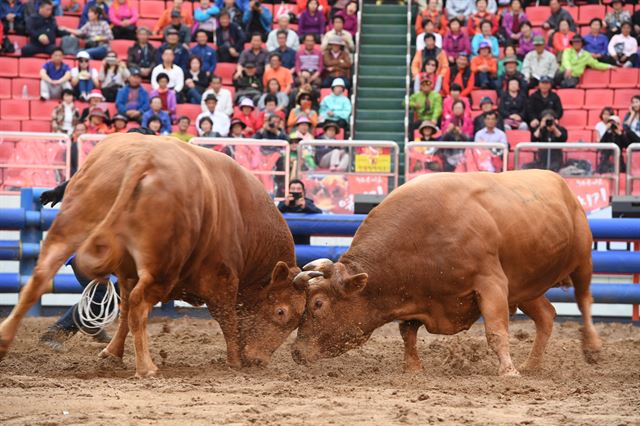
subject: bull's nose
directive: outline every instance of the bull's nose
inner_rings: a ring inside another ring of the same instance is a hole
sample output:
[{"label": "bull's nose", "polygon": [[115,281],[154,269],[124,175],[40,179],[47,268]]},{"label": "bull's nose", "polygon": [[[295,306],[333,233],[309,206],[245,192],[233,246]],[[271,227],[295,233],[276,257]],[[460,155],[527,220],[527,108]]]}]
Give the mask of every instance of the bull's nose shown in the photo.
[{"label": "bull's nose", "polygon": [[299,349],[293,349],[291,353],[293,360],[298,364],[302,365],[306,365],[307,364],[307,360]]}]

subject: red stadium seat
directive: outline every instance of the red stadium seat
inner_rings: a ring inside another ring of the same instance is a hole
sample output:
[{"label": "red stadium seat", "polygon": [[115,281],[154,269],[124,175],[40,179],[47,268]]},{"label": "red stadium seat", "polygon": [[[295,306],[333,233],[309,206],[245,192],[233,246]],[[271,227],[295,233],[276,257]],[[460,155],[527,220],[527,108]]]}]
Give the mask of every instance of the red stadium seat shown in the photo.
[{"label": "red stadium seat", "polygon": [[286,13],[292,13],[297,16],[298,15],[297,6],[296,4],[289,4],[282,2],[284,3],[274,5],[273,14],[273,18],[274,22],[277,22],[278,17],[283,14]]},{"label": "red stadium seat", "polygon": [[541,26],[548,18],[550,14],[548,7],[540,6],[534,6],[526,8],[526,12],[528,19],[534,27]]},{"label": "red stadium seat", "polygon": [[192,123],[198,115],[202,112],[201,106],[193,104],[178,104],[176,109],[176,113],[177,117],[185,115],[190,118]]},{"label": "red stadium seat", "polygon": [[166,9],[165,5],[163,1],[149,0],[145,0],[139,4],[140,16],[144,18],[159,18],[162,14],[162,12]]},{"label": "red stadium seat", "polygon": [[610,77],[610,81],[609,88],[626,88],[637,87],[639,79],[640,73],[640,69],[636,68],[618,68],[611,71]]},{"label": "red stadium seat", "polygon": [[0,121],[11,120],[29,120],[29,103],[27,100],[17,99],[13,99],[11,100],[4,100],[0,101]]},{"label": "red stadium seat", "polygon": [[133,44],[134,42],[130,40],[112,40],[111,43],[111,48],[117,55],[121,59],[126,59],[128,50]]},{"label": "red stadium seat", "polygon": [[22,122],[22,131],[27,132],[37,132],[48,133],[52,131],[51,125],[51,121],[32,120]]},{"label": "red stadium seat", "polygon": [[609,75],[610,71],[600,71],[587,68],[584,73],[581,80],[580,87],[585,88],[604,88],[609,86],[609,81],[610,77]]},{"label": "red stadium seat", "polygon": [[18,76],[18,58],[2,57],[2,66],[0,66],[0,77],[14,77]]},{"label": "red stadium seat", "polygon": [[[143,27],[145,27],[150,30],[153,30],[154,27],[157,20],[158,19],[146,18],[139,18],[137,25],[138,28]],[[160,44],[156,44],[152,43],[156,49],[159,45]]]},{"label": "red stadium seat", "polygon": [[506,130],[506,134],[509,145],[512,150],[517,145],[524,142],[531,142],[531,135],[530,131],[526,130]]},{"label": "red stadium seat", "polygon": [[587,110],[565,110],[563,116],[560,120],[561,125],[568,129],[582,129],[586,127],[587,119]]},{"label": "red stadium seat", "polygon": [[594,110],[589,110],[588,113],[587,127],[591,128],[595,126],[600,120],[601,109],[597,110],[593,109]]},{"label": "red stadium seat", "polygon": [[605,6],[599,5],[581,5],[579,9],[577,24],[584,25],[588,25],[590,21],[594,18],[598,18],[603,19],[606,13],[606,10]]},{"label": "red stadium seat", "polygon": [[15,46],[17,45],[18,48],[21,49],[27,44],[28,39],[26,36],[14,35],[9,35],[8,37],[11,42]]},{"label": "red stadium seat", "polygon": [[40,78],[40,71],[47,60],[38,58],[20,58],[19,63],[19,76],[23,78]]},{"label": "red stadium seat", "polygon": [[233,63],[218,63],[215,70],[215,75],[221,77],[223,85],[232,85],[233,81],[232,79],[237,67],[237,65]]},{"label": "red stadium seat", "polygon": [[[577,7],[571,7],[563,6],[564,9],[569,12],[573,19],[577,24],[579,16],[579,8]],[[550,11],[547,7],[547,12],[549,16],[550,12]]]},{"label": "red stadium seat", "polygon": [[80,19],[78,16],[74,16],[70,15],[72,16],[57,16],[56,19],[57,25],[61,27],[65,27],[73,29],[75,29],[79,27]]},{"label": "red stadium seat", "polygon": [[138,11],[139,13],[140,8],[139,3],[141,3],[137,0],[129,0],[128,2],[130,7]]},{"label": "red stadium seat", "polygon": [[480,108],[480,102],[483,97],[490,97],[495,105],[497,102],[497,93],[493,90],[478,90],[480,89],[471,91],[472,105],[472,109],[476,109],[476,110]]},{"label": "red stadium seat", "polygon": [[[14,98],[27,99],[40,99],[40,79],[29,79],[19,78],[12,80],[12,92]],[[25,87],[27,90],[27,98],[24,97],[24,91]]]},{"label": "red stadium seat", "polygon": [[21,131],[21,125],[20,121],[10,120],[0,120],[0,131],[6,131],[17,132]]},{"label": "red stadium seat", "polygon": [[39,120],[41,121],[50,120],[52,115],[52,111],[59,102],[60,101],[45,101],[37,100],[30,102],[30,116],[32,120]]},{"label": "red stadium seat", "polygon": [[572,129],[568,131],[568,142],[594,142],[593,138],[593,132],[589,130],[582,130]]},{"label": "red stadium seat", "polygon": [[229,86],[225,86],[223,87],[230,91],[230,95],[232,100],[236,99],[235,98],[235,95],[236,91],[235,87],[231,85],[227,85]]},{"label": "red stadium seat", "polygon": [[637,89],[619,89],[615,90],[614,97],[614,108],[617,108],[626,110],[630,105],[632,97],[640,95],[640,91],[636,88]]},{"label": "red stadium seat", "polygon": [[[192,3],[190,2],[183,2],[182,8],[180,9],[184,12],[186,12],[190,15],[193,15],[193,10]],[[165,9],[172,9],[173,7],[174,2],[172,1],[168,1],[167,0]]]},{"label": "red stadium seat", "polygon": [[585,98],[584,107],[587,109],[594,109],[599,110],[606,106],[611,106],[613,103],[613,99],[614,91],[607,89],[592,89],[585,92]]},{"label": "red stadium seat", "polygon": [[579,109],[584,107],[584,90],[580,89],[563,89],[556,91],[561,100],[564,109]]},{"label": "red stadium seat", "polygon": [[5,78],[0,78],[0,99],[10,99],[12,95],[11,86],[11,79]]}]

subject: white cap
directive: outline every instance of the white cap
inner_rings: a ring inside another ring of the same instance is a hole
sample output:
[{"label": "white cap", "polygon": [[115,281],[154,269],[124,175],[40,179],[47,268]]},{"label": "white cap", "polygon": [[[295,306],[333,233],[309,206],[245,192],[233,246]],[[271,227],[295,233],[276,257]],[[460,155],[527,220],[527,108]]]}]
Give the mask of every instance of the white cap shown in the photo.
[{"label": "white cap", "polygon": [[341,78],[335,78],[332,83],[331,87],[341,86],[344,88],[346,87],[345,84],[344,80]]},{"label": "white cap", "polygon": [[239,106],[240,106],[240,108],[247,106],[246,107],[256,108],[253,102],[250,98],[246,97],[242,99]]},{"label": "white cap", "polygon": [[90,59],[90,55],[85,51],[81,51],[77,53],[76,58],[79,59],[85,59],[89,60]]}]

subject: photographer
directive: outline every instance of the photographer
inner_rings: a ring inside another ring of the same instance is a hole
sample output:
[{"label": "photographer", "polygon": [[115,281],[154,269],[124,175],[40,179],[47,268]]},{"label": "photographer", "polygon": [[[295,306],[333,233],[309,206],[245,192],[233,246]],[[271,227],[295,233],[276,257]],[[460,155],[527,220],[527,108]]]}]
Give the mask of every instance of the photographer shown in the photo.
[{"label": "photographer", "polygon": [[[560,126],[553,110],[546,110],[542,112],[539,126],[532,134],[532,142],[566,142],[568,138],[567,131],[564,127]],[[552,149],[550,150],[541,150],[537,151],[535,165],[527,168],[542,168],[557,171],[562,167],[563,159],[563,152],[559,149]]]},{"label": "photographer", "polygon": [[[620,149],[621,154],[620,159],[620,172],[624,173],[626,169],[623,152],[630,144],[640,142],[640,138],[636,134],[622,126],[620,118],[618,116],[612,115],[606,123],[606,129],[600,140],[600,143],[615,143]],[[614,171],[613,158],[613,152],[602,150],[600,154],[597,171],[599,173],[611,173]]]},{"label": "photographer", "polygon": [[281,125],[282,121],[281,117],[275,114],[267,114],[266,119],[264,123],[263,128],[254,135],[254,139],[281,140],[287,140],[287,136],[285,134],[281,129]]},{"label": "photographer", "polygon": [[250,34],[257,33],[261,35],[263,41],[267,41],[267,35],[271,29],[272,19],[271,11],[257,0],[251,0],[249,4],[249,8],[245,11],[242,19],[244,26],[245,33]]},{"label": "photographer", "polygon": [[305,188],[303,182],[297,179],[292,179],[289,184],[289,193],[285,200],[280,202],[278,205],[278,209],[283,213],[323,213],[320,209],[316,207],[311,199],[305,197]]},{"label": "photographer", "polygon": [[102,93],[107,102],[114,102],[115,101],[118,90],[124,86],[128,80],[130,73],[124,61],[119,61],[115,52],[110,51],[107,55],[103,62],[98,78],[100,82]]}]

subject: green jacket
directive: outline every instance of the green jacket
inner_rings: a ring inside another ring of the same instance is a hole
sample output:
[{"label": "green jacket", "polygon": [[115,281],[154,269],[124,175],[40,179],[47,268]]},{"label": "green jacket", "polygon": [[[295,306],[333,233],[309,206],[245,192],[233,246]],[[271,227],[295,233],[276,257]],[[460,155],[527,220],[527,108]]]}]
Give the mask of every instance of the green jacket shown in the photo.
[{"label": "green jacket", "polygon": [[411,95],[409,99],[409,107],[416,112],[416,115],[419,121],[430,120],[437,123],[439,120],[442,113],[442,99],[441,95],[434,91],[431,91],[428,96],[429,108],[425,108],[427,98],[423,92],[419,91]]},{"label": "green jacket", "polygon": [[612,67],[608,64],[599,62],[598,60],[593,57],[590,53],[583,49],[581,51],[579,56],[574,48],[568,48],[563,51],[560,70],[563,71],[570,68],[572,72],[572,77],[581,77],[587,67],[589,67],[598,70],[607,70]]}]

